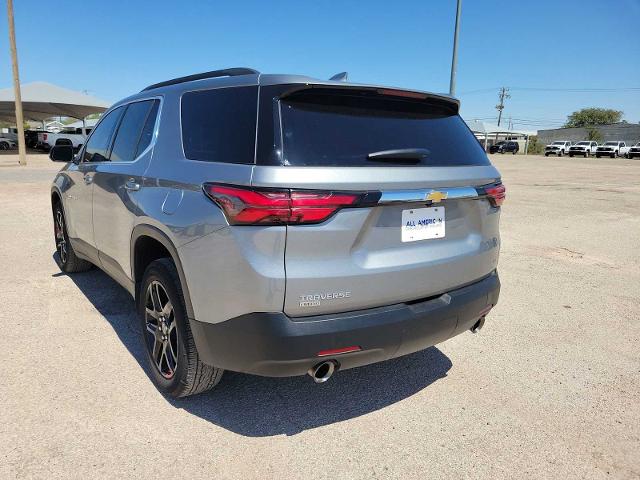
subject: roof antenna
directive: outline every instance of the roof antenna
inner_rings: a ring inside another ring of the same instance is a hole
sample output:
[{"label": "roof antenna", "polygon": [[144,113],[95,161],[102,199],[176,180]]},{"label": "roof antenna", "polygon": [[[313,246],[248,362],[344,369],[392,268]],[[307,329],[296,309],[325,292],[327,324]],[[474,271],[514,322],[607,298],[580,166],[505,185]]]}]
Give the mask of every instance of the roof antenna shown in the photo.
[{"label": "roof antenna", "polygon": [[341,72],[332,76],[329,80],[335,81],[339,81],[346,82],[348,78],[348,72]]}]

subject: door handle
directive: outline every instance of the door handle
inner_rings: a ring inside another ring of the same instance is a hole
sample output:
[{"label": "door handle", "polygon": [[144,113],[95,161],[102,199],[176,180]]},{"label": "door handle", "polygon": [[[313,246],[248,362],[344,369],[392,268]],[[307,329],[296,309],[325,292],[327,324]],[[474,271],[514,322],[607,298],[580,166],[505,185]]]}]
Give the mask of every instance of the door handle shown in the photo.
[{"label": "door handle", "polygon": [[93,175],[89,174],[85,174],[83,178],[84,178],[84,183],[88,185],[92,183],[93,179]]},{"label": "door handle", "polygon": [[132,191],[138,191],[140,188],[140,184],[136,183],[135,179],[131,178],[124,184],[124,188],[127,190]]}]

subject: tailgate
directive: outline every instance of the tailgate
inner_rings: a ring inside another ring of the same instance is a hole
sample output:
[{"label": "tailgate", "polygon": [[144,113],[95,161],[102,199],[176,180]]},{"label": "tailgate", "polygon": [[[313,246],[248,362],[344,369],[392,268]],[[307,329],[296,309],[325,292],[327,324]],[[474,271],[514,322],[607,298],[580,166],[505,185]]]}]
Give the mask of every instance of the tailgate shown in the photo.
[{"label": "tailgate", "polygon": [[286,288],[284,312],[292,316],[304,316],[356,310],[427,298],[476,281],[494,271],[498,260],[500,207],[483,195],[482,186],[499,182],[501,176],[490,163],[482,147],[458,114],[458,103],[450,99],[420,93],[378,88],[311,86],[301,90],[286,91],[278,101],[273,87],[265,88],[261,94],[259,131],[256,160],[251,182],[252,187],[337,192],[367,192],[374,202],[338,208],[319,222],[288,221],[285,254]]},{"label": "tailgate", "polygon": [[[433,205],[426,202],[400,202],[365,208],[344,209],[322,225],[288,226],[285,260],[286,282],[285,312],[292,316],[313,315],[361,309],[427,298],[473,282],[492,272],[497,267],[499,247],[499,208],[493,207],[486,198],[473,198],[446,199]],[[453,193],[464,189],[439,189],[438,191]]]}]

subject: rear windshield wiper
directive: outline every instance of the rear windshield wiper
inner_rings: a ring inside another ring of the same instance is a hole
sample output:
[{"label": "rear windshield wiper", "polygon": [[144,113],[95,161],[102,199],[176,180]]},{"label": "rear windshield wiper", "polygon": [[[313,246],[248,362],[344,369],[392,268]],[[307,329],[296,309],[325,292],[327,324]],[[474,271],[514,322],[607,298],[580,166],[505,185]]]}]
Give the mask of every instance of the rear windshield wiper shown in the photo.
[{"label": "rear windshield wiper", "polygon": [[379,161],[383,162],[390,161],[409,161],[412,163],[417,163],[422,159],[429,155],[430,151],[423,148],[409,148],[405,149],[397,149],[380,151],[369,153],[366,158],[370,161]]}]

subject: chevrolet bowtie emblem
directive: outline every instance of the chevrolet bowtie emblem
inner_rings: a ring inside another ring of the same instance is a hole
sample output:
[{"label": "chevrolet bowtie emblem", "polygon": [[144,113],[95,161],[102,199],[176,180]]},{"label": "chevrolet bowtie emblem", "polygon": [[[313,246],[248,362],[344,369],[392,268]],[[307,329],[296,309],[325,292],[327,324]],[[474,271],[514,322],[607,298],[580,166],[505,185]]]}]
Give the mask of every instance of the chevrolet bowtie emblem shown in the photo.
[{"label": "chevrolet bowtie emblem", "polygon": [[426,196],[425,200],[430,201],[433,203],[438,203],[443,200],[447,198],[447,192],[433,191],[426,195]]}]

